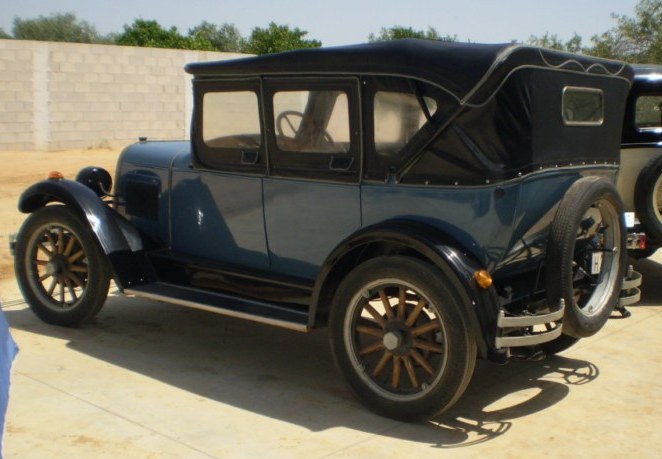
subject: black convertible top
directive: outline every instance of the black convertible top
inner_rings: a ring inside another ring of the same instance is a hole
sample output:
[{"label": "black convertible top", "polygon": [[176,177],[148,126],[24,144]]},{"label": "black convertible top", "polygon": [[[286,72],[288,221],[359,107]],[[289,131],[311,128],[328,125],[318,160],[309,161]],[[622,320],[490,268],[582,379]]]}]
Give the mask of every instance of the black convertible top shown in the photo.
[{"label": "black convertible top", "polygon": [[621,78],[629,82],[632,78],[632,68],[621,62],[576,55],[540,48],[511,44],[490,44],[458,43],[416,39],[403,39],[393,41],[336,47],[309,49],[222,61],[187,64],[186,70],[197,78],[242,77],[254,75],[331,74],[378,74],[407,76],[426,81],[442,88],[464,105],[480,104],[493,93],[513,71],[522,68],[540,68]]}]

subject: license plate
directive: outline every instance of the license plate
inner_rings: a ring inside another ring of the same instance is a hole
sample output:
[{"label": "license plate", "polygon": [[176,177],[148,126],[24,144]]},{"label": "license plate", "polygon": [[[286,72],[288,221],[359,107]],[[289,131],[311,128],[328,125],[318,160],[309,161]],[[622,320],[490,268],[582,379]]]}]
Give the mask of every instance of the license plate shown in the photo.
[{"label": "license plate", "polygon": [[601,271],[603,259],[603,253],[601,252],[594,252],[591,257],[591,274],[594,275],[599,274]]}]

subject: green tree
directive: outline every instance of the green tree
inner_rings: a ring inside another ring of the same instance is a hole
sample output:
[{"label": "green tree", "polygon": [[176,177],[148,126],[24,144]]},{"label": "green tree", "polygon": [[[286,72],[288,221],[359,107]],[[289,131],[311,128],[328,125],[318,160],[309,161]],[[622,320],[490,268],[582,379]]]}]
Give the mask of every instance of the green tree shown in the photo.
[{"label": "green tree", "polygon": [[98,43],[104,41],[103,37],[98,33],[94,26],[83,20],[78,20],[74,13],[54,13],[47,17],[41,16],[35,19],[27,19],[15,18],[13,24],[13,36],[17,39],[47,41],[66,42],[89,43]]},{"label": "green tree", "polygon": [[13,38],[13,37],[6,33],[3,28],[0,28],[0,39],[9,39]]},{"label": "green tree", "polygon": [[432,27],[428,27],[427,31],[420,30],[416,30],[411,27],[400,26],[396,25],[389,28],[382,28],[377,36],[371,32],[368,38],[368,42],[378,42],[387,41],[405,38],[415,38],[453,42],[457,41],[457,35],[449,35],[441,36],[437,30]]},{"label": "green tree", "polygon": [[215,49],[209,40],[202,36],[188,37],[182,36],[176,27],[172,26],[170,29],[166,29],[160,25],[157,21],[152,20],[136,19],[132,25],[124,25],[124,31],[116,38],[116,43],[121,45],[160,48],[213,50]]},{"label": "green tree", "polygon": [[291,50],[309,48],[317,48],[322,46],[320,41],[312,39],[304,39],[308,32],[296,28],[292,29],[287,25],[281,25],[271,22],[266,29],[257,27],[253,29],[245,48],[245,52],[256,54],[267,54]]},{"label": "green tree", "polygon": [[635,17],[612,14],[612,18],[617,21],[617,26],[604,33],[592,37],[593,47],[586,51],[596,56],[619,59],[639,63],[662,63],[662,0],[641,0],[635,8]]},{"label": "green tree", "polygon": [[575,53],[580,53],[584,51],[582,44],[582,39],[576,32],[570,40],[564,42],[555,34],[552,35],[547,32],[542,37],[532,36],[529,38],[528,43],[534,46],[542,47],[564,51]]},{"label": "green tree", "polygon": [[146,47],[165,48],[183,48],[184,38],[173,25],[168,31],[160,25],[157,21],[153,20],[136,19],[132,25],[124,25],[124,31],[118,37],[116,42],[121,45]]},{"label": "green tree", "polygon": [[241,35],[238,29],[234,25],[225,23],[220,26],[204,21],[201,24],[189,30],[189,37],[193,40],[197,40],[208,41],[216,51],[229,52],[242,52],[246,45],[246,41]]}]

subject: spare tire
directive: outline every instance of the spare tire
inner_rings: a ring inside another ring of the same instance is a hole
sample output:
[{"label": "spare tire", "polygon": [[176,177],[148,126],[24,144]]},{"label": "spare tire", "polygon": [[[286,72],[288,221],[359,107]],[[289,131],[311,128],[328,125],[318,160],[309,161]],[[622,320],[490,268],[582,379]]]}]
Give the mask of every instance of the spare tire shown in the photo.
[{"label": "spare tire", "polygon": [[563,320],[563,333],[576,338],[588,337],[599,331],[606,322],[618,301],[626,262],[625,233],[623,218],[623,205],[615,186],[606,180],[598,177],[584,177],[575,182],[567,191],[561,201],[551,227],[546,251],[545,276],[548,300],[552,305],[564,300],[566,308]]},{"label": "spare tire", "polygon": [[642,170],[637,179],[634,192],[634,200],[635,210],[638,218],[645,231],[650,238],[658,241],[662,240],[662,156],[654,159]]}]

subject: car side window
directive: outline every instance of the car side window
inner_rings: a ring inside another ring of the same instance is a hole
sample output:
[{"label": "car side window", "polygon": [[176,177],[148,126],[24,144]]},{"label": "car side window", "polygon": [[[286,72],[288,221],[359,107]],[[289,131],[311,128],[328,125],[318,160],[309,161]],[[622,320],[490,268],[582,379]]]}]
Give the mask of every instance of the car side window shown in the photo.
[{"label": "car side window", "polygon": [[204,143],[211,148],[259,148],[261,144],[258,98],[257,94],[251,91],[228,91],[226,92],[209,92],[204,94],[203,98],[202,121],[202,138]]},{"label": "car side window", "polygon": [[371,76],[363,78],[364,96],[364,128],[366,140],[366,153],[364,179],[381,181],[386,180],[389,175],[401,170],[427,145],[447,118],[457,107],[457,100],[449,93],[440,88],[423,81],[408,78],[379,76]]},{"label": "car side window", "polygon": [[242,81],[193,81],[196,86],[195,97],[194,116],[197,120],[194,124],[193,140],[195,164],[199,167],[228,171],[249,172],[263,172],[267,169],[261,118],[260,84],[258,79]]},{"label": "car side window", "polygon": [[360,117],[358,79],[353,77],[337,78],[269,78],[264,81],[264,101],[267,124],[267,144],[269,153],[270,175],[347,182],[358,181],[360,165]]},{"label": "car side window", "polygon": [[644,95],[637,98],[635,106],[635,127],[641,131],[649,131],[662,128],[662,95]]},{"label": "car side window", "polygon": [[391,91],[376,91],[374,98],[374,141],[377,154],[389,156],[397,154],[418,132],[427,121],[437,110],[437,101],[431,97],[421,96],[420,101],[416,94]]},{"label": "car side window", "polygon": [[350,127],[348,97],[344,91],[325,90],[317,91],[279,91],[275,93],[273,99],[276,133],[276,140],[278,148],[283,151],[321,153],[348,153],[350,146]]}]

